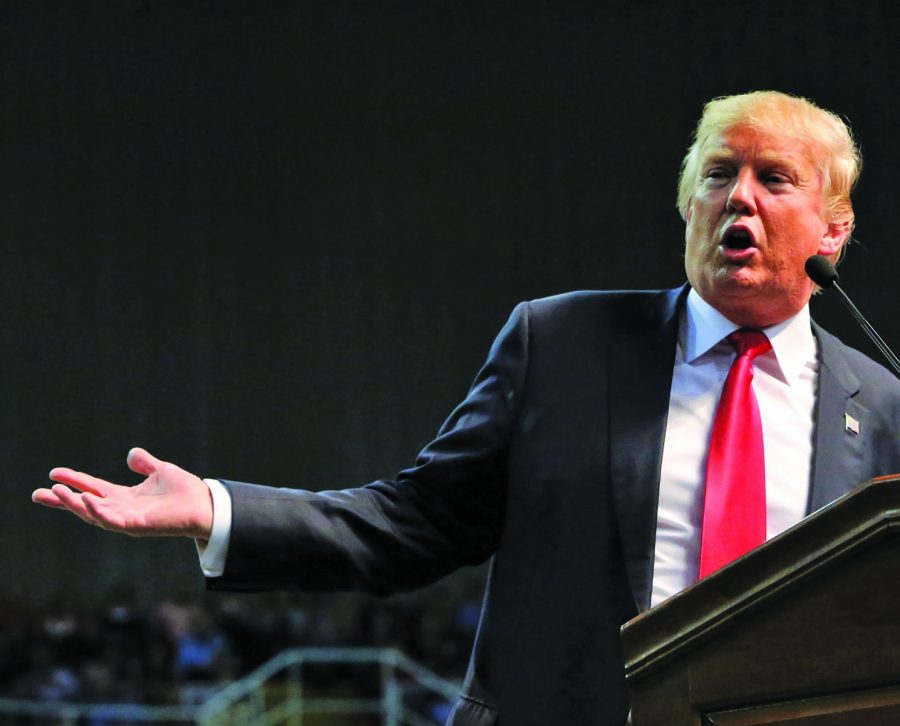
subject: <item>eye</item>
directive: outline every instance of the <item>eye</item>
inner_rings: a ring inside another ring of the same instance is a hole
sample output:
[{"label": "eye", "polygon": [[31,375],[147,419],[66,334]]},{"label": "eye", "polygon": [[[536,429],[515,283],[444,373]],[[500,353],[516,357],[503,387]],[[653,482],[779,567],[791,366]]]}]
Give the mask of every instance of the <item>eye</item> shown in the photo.
[{"label": "eye", "polygon": [[790,176],[784,172],[770,170],[762,173],[760,176],[762,182],[768,185],[780,185],[793,183]]},{"label": "eye", "polygon": [[714,167],[704,171],[703,180],[713,185],[720,184],[728,180],[732,175],[731,171],[723,167]]}]

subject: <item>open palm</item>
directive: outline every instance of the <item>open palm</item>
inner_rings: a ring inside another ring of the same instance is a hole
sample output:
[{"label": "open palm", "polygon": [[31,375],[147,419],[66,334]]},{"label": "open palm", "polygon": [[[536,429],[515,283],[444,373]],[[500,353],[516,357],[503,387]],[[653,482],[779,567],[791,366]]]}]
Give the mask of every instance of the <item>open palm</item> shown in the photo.
[{"label": "open palm", "polygon": [[122,486],[67,468],[55,468],[50,473],[50,479],[56,482],[51,488],[38,489],[31,495],[34,502],[47,506],[70,511],[86,522],[104,529],[134,536],[183,536],[207,539],[211,530],[212,518],[212,503],[207,485],[199,478],[175,465],[157,459],[141,448],[133,448],[128,455],[128,465],[131,470],[147,477],[144,481],[134,486]]}]

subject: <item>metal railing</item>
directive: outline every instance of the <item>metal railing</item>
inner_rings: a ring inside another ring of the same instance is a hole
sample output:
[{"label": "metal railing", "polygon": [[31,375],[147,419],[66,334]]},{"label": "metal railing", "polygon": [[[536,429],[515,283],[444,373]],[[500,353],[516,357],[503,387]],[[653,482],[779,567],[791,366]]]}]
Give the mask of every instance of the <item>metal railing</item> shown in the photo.
[{"label": "metal railing", "polygon": [[[304,726],[310,716],[333,714],[379,716],[382,726],[434,726],[441,722],[421,711],[421,704],[452,703],[459,693],[459,685],[441,678],[395,649],[381,648],[298,648],[282,652],[242,678],[217,691],[199,703],[164,706],[112,703],[53,703],[7,699],[0,699],[0,717],[25,716],[36,720],[49,719],[62,726],[74,726],[82,719],[101,719],[105,722],[192,724],[199,726],[218,726],[228,724],[245,724],[249,726]],[[306,666],[377,666],[380,683],[378,698],[324,697],[311,693],[304,682]]]}]

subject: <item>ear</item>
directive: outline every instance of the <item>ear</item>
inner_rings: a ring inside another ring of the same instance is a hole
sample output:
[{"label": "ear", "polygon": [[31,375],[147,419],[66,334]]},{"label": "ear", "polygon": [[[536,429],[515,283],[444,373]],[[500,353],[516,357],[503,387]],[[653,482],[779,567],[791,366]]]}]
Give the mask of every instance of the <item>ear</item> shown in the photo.
[{"label": "ear", "polygon": [[849,223],[845,221],[836,221],[827,223],[827,227],[820,241],[818,254],[828,257],[835,255],[839,252],[844,245],[850,233]]}]

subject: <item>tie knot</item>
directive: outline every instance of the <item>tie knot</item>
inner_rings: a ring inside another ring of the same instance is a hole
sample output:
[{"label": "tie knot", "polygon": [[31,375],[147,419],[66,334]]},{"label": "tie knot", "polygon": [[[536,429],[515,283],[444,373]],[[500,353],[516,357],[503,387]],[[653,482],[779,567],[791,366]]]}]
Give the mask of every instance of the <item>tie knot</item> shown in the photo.
[{"label": "tie knot", "polygon": [[756,329],[742,328],[727,336],[727,339],[735,349],[739,357],[746,355],[752,360],[771,349],[772,347],[771,343],[763,332]]}]

